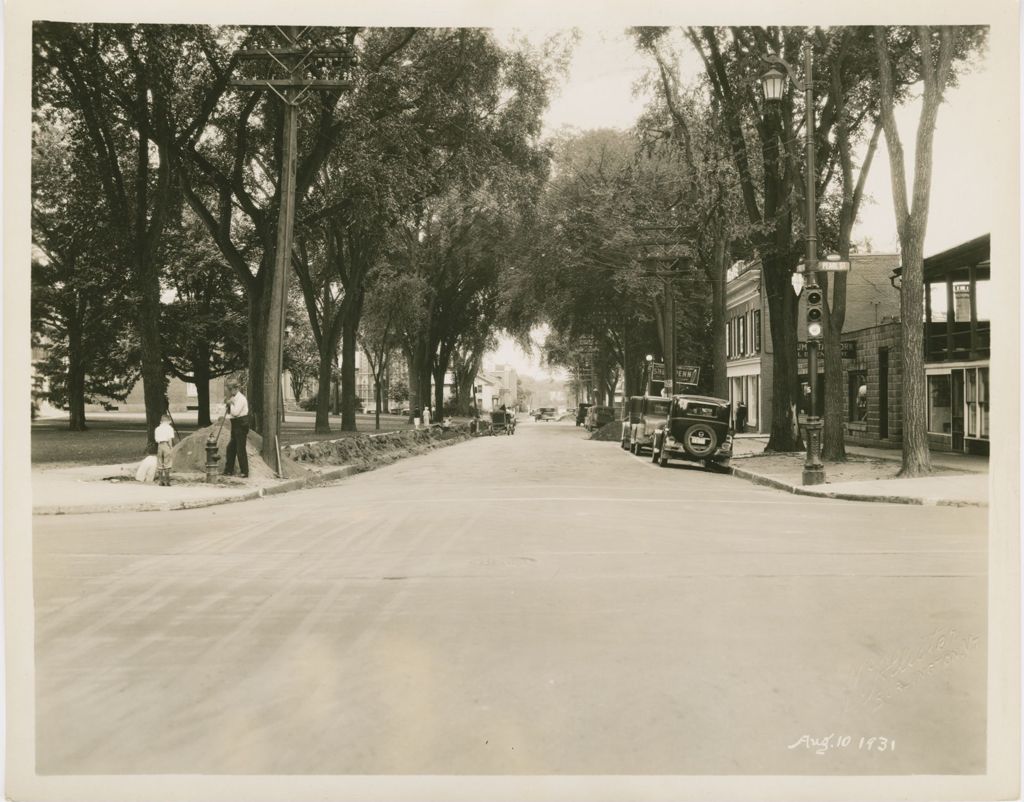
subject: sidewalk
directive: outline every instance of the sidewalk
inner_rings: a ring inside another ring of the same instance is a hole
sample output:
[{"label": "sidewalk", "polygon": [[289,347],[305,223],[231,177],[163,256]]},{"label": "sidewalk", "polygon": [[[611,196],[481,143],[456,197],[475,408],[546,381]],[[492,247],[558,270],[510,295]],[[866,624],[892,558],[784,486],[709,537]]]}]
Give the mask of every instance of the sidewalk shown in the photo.
[{"label": "sidewalk", "polygon": [[32,470],[33,515],[50,515],[114,512],[159,511],[195,508],[242,501],[297,489],[311,484],[342,478],[356,472],[355,466],[333,466],[316,472],[314,476],[287,480],[248,478],[222,478],[216,483],[206,484],[202,474],[174,474],[169,487],[150,482],[142,483],[134,480],[138,463],[120,465],[78,466]]},{"label": "sidewalk", "polygon": [[860,501],[924,505],[969,506],[988,506],[989,491],[988,460],[978,456],[932,452],[933,475],[927,477],[908,479],[897,477],[901,462],[900,451],[847,445],[848,462],[842,463],[825,463],[826,483],[815,486],[802,486],[803,453],[762,453],[769,438],[765,435],[740,435],[734,441],[733,476],[796,494]]}]

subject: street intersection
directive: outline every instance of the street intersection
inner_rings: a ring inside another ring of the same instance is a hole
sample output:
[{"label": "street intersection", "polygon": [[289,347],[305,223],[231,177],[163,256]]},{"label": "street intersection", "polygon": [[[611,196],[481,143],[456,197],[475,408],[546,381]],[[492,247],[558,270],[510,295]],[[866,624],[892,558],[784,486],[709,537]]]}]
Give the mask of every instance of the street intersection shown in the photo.
[{"label": "street intersection", "polygon": [[681,464],[664,470],[607,442],[591,442],[570,423],[524,423],[512,437],[478,438],[317,489],[199,510],[34,518],[38,772],[44,773],[547,774],[844,774],[971,773],[985,770],[987,510],[860,503],[794,496]]}]

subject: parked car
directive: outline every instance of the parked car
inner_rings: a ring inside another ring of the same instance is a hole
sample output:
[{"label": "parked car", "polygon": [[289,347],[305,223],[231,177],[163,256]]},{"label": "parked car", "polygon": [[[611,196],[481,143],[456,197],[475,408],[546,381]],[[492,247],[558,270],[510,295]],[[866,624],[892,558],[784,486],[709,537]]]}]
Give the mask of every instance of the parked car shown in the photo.
[{"label": "parked car", "polygon": [[707,470],[719,470],[728,468],[732,453],[733,433],[730,427],[730,405],[729,400],[699,395],[677,395],[672,397],[670,415],[655,436],[651,458],[664,468],[670,459],[679,459],[703,463]]},{"label": "parked car", "polygon": [[594,431],[615,419],[615,413],[613,407],[603,406],[591,406],[587,412],[585,423],[585,428],[589,431]]},{"label": "parked car", "polygon": [[557,409],[552,407],[542,407],[537,410],[535,417],[535,419],[539,421],[551,421],[557,419]]},{"label": "parked car", "polygon": [[636,423],[631,425],[630,451],[638,455],[646,448],[653,448],[655,432],[666,422],[671,404],[671,398],[659,396],[641,396],[639,404],[639,410]]},{"label": "parked car", "polygon": [[579,403],[576,414],[576,426],[580,426],[584,424],[586,420],[587,414],[592,405],[588,403]]}]

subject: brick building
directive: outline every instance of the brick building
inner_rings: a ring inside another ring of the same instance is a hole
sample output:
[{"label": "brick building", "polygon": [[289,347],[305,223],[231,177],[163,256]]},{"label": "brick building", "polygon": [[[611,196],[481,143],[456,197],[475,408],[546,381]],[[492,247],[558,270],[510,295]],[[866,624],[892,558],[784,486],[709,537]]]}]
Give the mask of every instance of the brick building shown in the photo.
[{"label": "brick building", "polygon": [[878,326],[843,333],[842,341],[853,345],[848,351],[853,356],[843,360],[846,377],[847,409],[845,429],[847,442],[863,445],[896,445],[901,442],[902,428],[902,360],[902,335],[900,321],[894,320]]}]

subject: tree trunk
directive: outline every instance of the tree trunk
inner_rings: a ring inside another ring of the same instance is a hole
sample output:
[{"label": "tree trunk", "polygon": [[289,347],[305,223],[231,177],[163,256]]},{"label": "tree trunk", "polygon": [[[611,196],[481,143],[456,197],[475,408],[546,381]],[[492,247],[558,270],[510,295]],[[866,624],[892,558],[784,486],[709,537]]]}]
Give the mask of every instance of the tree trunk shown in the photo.
[{"label": "tree trunk", "polygon": [[374,378],[375,380],[375,430],[380,431],[380,417],[382,409],[381,386],[381,380],[379,375],[375,374]]},{"label": "tree trunk", "polygon": [[431,402],[432,370],[431,360],[429,354],[425,354],[421,367],[420,384],[420,395],[416,405],[421,411],[429,406]]},{"label": "tree trunk", "polygon": [[325,343],[321,346],[318,370],[318,384],[315,429],[315,433],[327,433],[331,431],[329,422],[331,395],[332,375],[335,357],[334,349],[325,347]]},{"label": "tree trunk", "polygon": [[448,346],[442,346],[439,350],[433,368],[434,390],[434,415],[439,419],[443,416],[444,404],[444,397],[445,377],[451,362],[452,349]]},{"label": "tree trunk", "polygon": [[902,447],[903,466],[899,476],[912,477],[926,475],[931,472],[930,455],[927,434],[927,399],[924,357],[923,325],[924,313],[923,252],[922,242],[923,233],[904,231],[901,235],[901,252],[903,271],[901,280],[902,360],[902,402],[903,414]]},{"label": "tree trunk", "polygon": [[422,372],[420,366],[420,349],[418,344],[406,353],[408,378],[409,409],[408,422],[412,423],[414,411],[419,401],[420,393],[420,377]]},{"label": "tree trunk", "polygon": [[355,359],[357,344],[358,322],[358,314],[346,314],[342,327],[342,356],[341,379],[342,403],[342,431],[357,431],[356,412],[356,372]]},{"label": "tree trunk", "polygon": [[434,369],[434,400],[434,414],[432,417],[432,422],[435,417],[439,418],[443,415],[444,403],[444,379],[448,367],[439,360]]},{"label": "tree trunk", "polygon": [[773,356],[771,428],[766,451],[790,452],[802,450],[803,446],[798,429],[797,406],[800,389],[798,379],[796,350],[797,342],[795,321],[797,305],[790,278],[791,274],[783,258],[778,256],[763,258],[762,275],[767,295]]},{"label": "tree trunk", "polygon": [[69,412],[69,430],[74,431],[85,431],[87,427],[85,415],[85,371],[82,357],[81,336],[76,326],[69,334],[68,368],[67,389]]},{"label": "tree trunk", "polygon": [[151,264],[137,264],[140,278],[138,284],[140,292],[139,296],[137,325],[141,349],[142,375],[146,417],[148,443],[155,443],[154,433],[162,415],[166,410],[166,386],[159,328],[160,304],[160,290],[158,278]]},{"label": "tree trunk", "polygon": [[211,426],[210,409],[210,368],[209,355],[207,349],[200,349],[192,365],[193,377],[197,395],[197,423],[199,427]]}]

